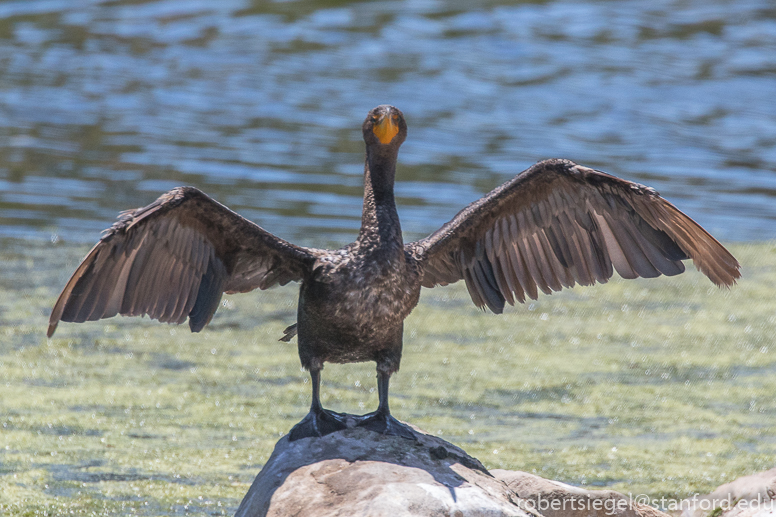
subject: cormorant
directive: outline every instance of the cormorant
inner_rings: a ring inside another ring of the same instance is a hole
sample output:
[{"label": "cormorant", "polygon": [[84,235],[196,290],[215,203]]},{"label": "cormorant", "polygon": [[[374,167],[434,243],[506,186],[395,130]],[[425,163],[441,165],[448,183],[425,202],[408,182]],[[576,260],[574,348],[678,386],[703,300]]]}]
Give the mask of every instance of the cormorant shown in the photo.
[{"label": "cormorant", "polygon": [[144,208],[123,212],[81,263],[59,296],[51,314],[48,335],[53,335],[59,321],[81,322],[121,315],[145,315],[163,322],[182,323],[188,317],[191,330],[198,333],[211,319],[223,293],[247,292],[293,281],[301,282],[296,324],[286,329],[284,341],[297,334],[300,360],[312,377],[312,404],[309,414],[292,429],[290,439],[324,435],[345,427],[345,415],[324,410],[319,399],[320,373],[325,363],[376,361],[379,401],[377,411],[358,418],[358,425],[375,431],[413,438],[413,431],[390,416],[388,401],[389,378],[399,367],[402,349],[403,322],[418,302],[420,290],[463,280],[475,305],[500,314],[505,306],[567,287],[607,282],[615,270],[624,278],[676,275],[684,271],[682,260],[689,259],[717,286],[731,286],[740,275],[738,262],[715,238],[652,189],[563,159],[542,160],[462,210],[447,224],[423,240],[404,244],[394,197],[394,182],[398,151],[408,132],[403,114],[393,106],[384,105],[371,109],[362,127],[366,148],[363,213],[360,231],[356,241],[336,251],[296,246],[264,230],[192,187],[175,188]]}]

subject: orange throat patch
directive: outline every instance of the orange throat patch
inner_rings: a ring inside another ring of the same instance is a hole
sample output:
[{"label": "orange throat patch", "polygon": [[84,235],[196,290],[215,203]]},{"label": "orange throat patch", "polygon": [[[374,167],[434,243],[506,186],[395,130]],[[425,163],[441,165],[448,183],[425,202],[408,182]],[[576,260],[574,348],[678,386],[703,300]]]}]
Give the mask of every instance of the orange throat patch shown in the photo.
[{"label": "orange throat patch", "polygon": [[373,126],[372,130],[382,144],[387,144],[391,142],[393,138],[399,133],[399,127],[392,117],[386,116],[378,123]]}]

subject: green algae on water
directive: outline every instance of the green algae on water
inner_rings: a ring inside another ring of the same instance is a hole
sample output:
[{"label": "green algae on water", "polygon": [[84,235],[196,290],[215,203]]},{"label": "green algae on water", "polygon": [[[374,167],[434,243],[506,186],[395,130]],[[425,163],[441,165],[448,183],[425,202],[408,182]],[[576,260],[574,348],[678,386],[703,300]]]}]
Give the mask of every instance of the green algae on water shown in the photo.
[{"label": "green algae on water", "polygon": [[[573,484],[674,499],[708,491],[739,476],[771,468],[776,454],[776,348],[771,341],[776,332],[776,246],[765,243],[730,247],[744,267],[744,278],[731,290],[719,290],[688,264],[688,273],[676,277],[645,280],[612,279],[607,285],[568,290],[510,309],[501,317],[475,309],[462,285],[424,290],[419,306],[405,323],[403,368],[392,378],[391,407],[398,417],[462,447],[489,467],[522,470]],[[61,244],[33,244],[8,239],[0,244],[0,508],[2,515],[137,515],[232,514],[279,438],[306,414],[310,400],[309,376],[300,367],[295,345],[278,342],[284,328],[294,321],[297,291],[295,286],[225,297],[210,326],[198,334],[143,318],[117,318],[82,324],[61,323],[53,340],[45,339],[47,318],[58,292],[87,249]],[[373,363],[327,366],[323,372],[323,404],[339,412],[366,413],[378,405]]]}]

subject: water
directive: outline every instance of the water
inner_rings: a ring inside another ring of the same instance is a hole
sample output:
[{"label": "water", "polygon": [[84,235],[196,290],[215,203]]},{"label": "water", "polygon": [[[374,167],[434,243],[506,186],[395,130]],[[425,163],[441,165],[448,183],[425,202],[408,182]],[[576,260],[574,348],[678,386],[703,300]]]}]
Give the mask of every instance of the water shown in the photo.
[{"label": "water", "polygon": [[0,3],[0,236],[93,243],[120,210],[145,205],[173,186],[193,184],[279,236],[307,245],[336,245],[351,241],[359,225],[363,155],[360,125],[369,108],[387,102],[405,111],[410,134],[401,151],[396,195],[407,238],[428,235],[468,203],[541,158],[563,157],[653,186],[722,240],[776,239],[776,9],[769,0],[608,1],[519,3],[494,1],[294,2],[184,0],[27,0]]},{"label": "water", "polygon": [[[2,415],[11,448],[4,456],[8,498],[58,514],[73,510],[73,501],[126,514],[125,504],[176,501],[141,513],[186,514],[175,498],[231,498],[235,506],[248,482],[268,455],[274,440],[303,415],[310,391],[293,349],[274,341],[293,316],[293,290],[233,297],[240,310],[222,306],[217,315],[219,354],[212,353],[214,337],[133,319],[61,327],[54,341],[43,338],[52,300],[75,267],[75,260],[121,210],[145,205],[173,186],[193,184],[278,235],[303,245],[334,246],[351,241],[359,225],[363,155],[360,125],[369,108],[388,102],[405,111],[410,133],[399,158],[397,200],[407,238],[427,235],[472,201],[541,158],[564,157],[655,187],[722,240],[776,239],[776,11],[771,0],[535,1],[404,1],[130,0],[0,0],[0,257],[1,369],[5,383]],[[702,493],[738,475],[768,468],[773,462],[773,388],[771,299],[772,245],[732,248],[751,271],[734,290],[709,293],[711,285],[687,274],[662,283],[648,305],[635,295],[653,288],[650,282],[572,291],[539,300],[543,310],[519,309],[501,318],[476,312],[463,292],[440,308],[426,302],[408,321],[406,359],[393,387],[396,414],[459,442],[490,465],[539,471],[543,476],[654,494]],[[362,387],[350,388],[349,365],[326,369],[325,396],[344,398],[339,409],[355,413],[374,372],[363,364]],[[565,324],[557,322],[566,312],[563,295],[575,297]],[[56,239],[74,244],[52,248],[44,243]]]}]

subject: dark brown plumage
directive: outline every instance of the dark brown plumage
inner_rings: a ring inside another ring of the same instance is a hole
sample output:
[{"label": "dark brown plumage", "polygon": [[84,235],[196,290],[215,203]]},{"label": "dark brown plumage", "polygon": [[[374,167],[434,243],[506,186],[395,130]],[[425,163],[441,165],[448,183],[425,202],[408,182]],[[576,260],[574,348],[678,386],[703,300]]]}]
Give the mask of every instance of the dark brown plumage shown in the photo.
[{"label": "dark brown plumage", "polygon": [[391,106],[379,106],[370,112],[363,126],[366,154],[362,226],[356,241],[336,251],[298,247],[271,234],[191,187],[175,188],[147,207],[123,213],[82,262],[65,287],[52,311],[48,333],[51,337],[60,320],[81,322],[121,315],[146,315],[164,322],[182,323],[188,317],[191,331],[198,332],[211,320],[223,292],[246,292],[292,281],[301,282],[297,322],[286,330],[283,341],[298,334],[300,359],[313,378],[313,400],[310,414],[291,431],[291,439],[323,435],[345,427],[344,416],[322,409],[319,399],[320,372],[325,362],[376,361],[380,402],[376,412],[358,418],[358,425],[380,432],[413,438],[411,430],[391,417],[388,406],[388,378],[400,367],[403,321],[417,304],[421,287],[444,285],[463,279],[474,303],[498,313],[510,304],[567,287],[607,282],[615,270],[626,279],[683,273],[685,259],[690,259],[717,286],[731,286],[740,276],[738,262],[717,240],[650,188],[563,160],[546,160],[536,164],[458,213],[451,221],[425,239],[404,245],[393,192],[397,152],[407,133],[402,112]]}]

